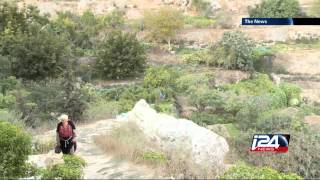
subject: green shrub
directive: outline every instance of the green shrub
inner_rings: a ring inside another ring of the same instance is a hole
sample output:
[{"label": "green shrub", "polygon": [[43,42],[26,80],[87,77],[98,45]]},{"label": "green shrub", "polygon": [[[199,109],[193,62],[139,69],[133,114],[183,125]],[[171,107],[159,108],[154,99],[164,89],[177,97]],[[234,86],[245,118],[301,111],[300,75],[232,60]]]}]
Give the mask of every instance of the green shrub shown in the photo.
[{"label": "green shrub", "polygon": [[156,164],[164,164],[168,162],[167,158],[164,154],[160,152],[151,151],[147,151],[143,153],[141,158],[142,160],[150,162]]},{"label": "green shrub", "polygon": [[193,53],[190,53],[182,55],[182,58],[184,61],[185,62],[192,65],[207,64],[208,64],[209,59],[212,58],[209,53],[208,50],[200,50]]},{"label": "green shrub", "polygon": [[238,126],[242,129],[246,129],[250,128],[255,127],[258,119],[260,115],[264,112],[270,111],[286,107],[287,103],[286,97],[284,93],[280,90],[279,89],[277,93],[270,93],[258,96],[256,96],[250,97],[244,105],[236,115],[237,123]]},{"label": "green shrub", "polygon": [[215,23],[216,21],[213,19],[207,17],[199,16],[184,16],[184,23],[188,25],[190,25],[197,28],[205,28],[212,27]]},{"label": "green shrub", "polygon": [[236,84],[225,85],[224,88],[227,90],[232,90],[236,92],[238,94],[244,94],[253,96],[258,95],[264,94],[270,92],[275,89],[275,84],[272,82],[267,74],[258,74],[252,78],[248,80],[242,81]]},{"label": "green shrub", "polygon": [[[259,46],[254,49],[252,56],[253,56],[254,64],[254,69],[259,72],[264,73],[271,73],[274,68],[272,62],[273,57],[273,53],[271,49],[271,48],[263,46]],[[275,66],[278,67],[282,67],[279,65]]]},{"label": "green shrub", "polygon": [[10,66],[11,64],[9,58],[5,56],[1,56],[0,54],[0,79],[10,76],[11,72],[11,68]]},{"label": "green shrub", "polygon": [[[134,102],[134,103],[139,100],[141,99],[145,99],[148,103],[154,103],[159,102],[166,99],[168,100],[169,99],[172,97],[172,91],[167,89],[155,88],[149,87],[149,88],[141,86],[133,86],[135,87],[128,88],[121,93],[123,94],[120,94],[120,100],[130,100]],[[164,95],[163,96],[163,97],[160,96]]]},{"label": "green shrub", "polygon": [[113,10],[112,12],[103,17],[103,21],[107,26],[108,27],[117,28],[121,28],[124,24],[124,17],[125,13],[122,11],[117,10]]},{"label": "green shrub", "polygon": [[0,34],[4,33],[2,32],[15,34],[17,33],[24,32],[28,31],[29,25],[35,23],[43,25],[47,24],[49,21],[47,17],[45,16],[40,15],[40,11],[34,6],[30,6],[18,7],[18,5],[16,1],[8,2],[10,1],[5,2],[1,1],[3,2],[0,2]]},{"label": "green shrub", "polygon": [[253,70],[253,66],[254,60],[252,55],[254,51],[255,44],[252,40],[245,36],[245,34],[239,31],[234,32],[225,32],[220,40],[214,44],[213,43],[212,50],[212,58],[209,64],[214,66],[223,67],[227,69],[237,69],[246,71]]},{"label": "green shrub", "polygon": [[[92,11],[87,10],[80,16],[67,11],[68,12],[58,12],[58,16],[51,23],[54,29],[58,32],[63,33],[74,46],[74,48],[79,48],[80,52],[82,52],[86,49],[92,49],[96,47],[99,41],[100,37],[100,32],[106,29],[113,29],[122,27],[124,23],[123,12],[115,10],[103,16],[99,16],[95,15]],[[80,54],[79,52],[75,54]]]},{"label": "green shrub", "polygon": [[1,92],[0,95],[0,109],[3,109],[11,107],[15,102],[15,100],[16,100],[14,96],[10,95],[4,96]]},{"label": "green shrub", "polygon": [[202,112],[206,110],[207,106],[208,107],[216,106],[221,103],[221,99],[219,95],[218,96],[218,91],[214,90],[211,90],[211,88],[205,85],[198,87],[193,87],[189,89],[188,97],[189,103],[195,107],[197,107],[196,108],[198,112]]},{"label": "green shrub", "polygon": [[212,9],[210,4],[211,3],[205,0],[192,0],[192,2],[191,3],[194,8],[204,16],[210,16],[212,13]]},{"label": "green shrub", "polygon": [[257,120],[257,123],[253,126],[250,128],[254,128],[259,132],[271,132],[269,133],[276,132],[282,132],[280,131],[284,129],[288,129],[292,128],[293,130],[293,126],[295,122],[295,120],[293,116],[286,113],[281,112],[281,110],[275,110],[277,111],[272,111],[264,112],[260,114]]},{"label": "green shrub", "polygon": [[222,179],[298,179],[302,180],[302,178],[296,174],[295,173],[291,173],[287,174],[279,172],[271,168],[267,167],[260,168],[247,166],[248,165],[239,165],[229,169],[228,171],[224,173],[225,174],[219,178]]},{"label": "green shrub", "polygon": [[190,90],[194,87],[198,88],[199,87],[203,85],[209,85],[211,88],[213,85],[214,79],[214,75],[210,73],[198,73],[194,74],[189,73],[182,75],[177,79],[176,84],[177,91],[183,93],[189,93]]},{"label": "green shrub", "polygon": [[302,16],[302,12],[298,0],[264,0],[259,4],[257,5],[253,8],[249,8],[249,13],[250,17],[255,18],[295,18],[300,17]]},{"label": "green shrub", "polygon": [[177,110],[175,106],[170,102],[160,102],[159,104],[155,104],[154,107],[154,108],[156,111],[168,114],[175,116],[177,116]]},{"label": "green shrub", "polygon": [[142,45],[136,38],[134,34],[125,33],[118,31],[111,31],[107,36],[99,47],[98,58],[96,62],[95,67],[102,78],[113,79],[119,79],[132,76],[137,74],[143,72],[145,67],[145,53],[144,49]]},{"label": "green shrub", "polygon": [[26,173],[24,167],[26,166],[25,161],[27,160],[28,156],[31,152],[31,137],[25,132],[21,129],[9,123],[4,121],[0,121],[0,140],[1,138],[0,145],[0,176],[6,178],[4,177],[11,178],[23,177]]},{"label": "green shrub", "polygon": [[177,79],[178,77],[179,79],[179,74],[178,70],[173,67],[167,66],[169,65],[164,65],[164,66],[148,68],[145,75],[143,84],[146,87],[158,88],[163,89],[173,88]]},{"label": "green shrub", "polygon": [[300,95],[302,91],[300,87],[296,85],[293,84],[283,83],[281,85],[280,83],[280,88],[284,91],[287,97],[288,101],[288,105],[293,106],[298,105],[300,100],[301,100],[301,96]]},{"label": "green shrub", "polygon": [[53,179],[57,178],[68,179],[82,179],[84,174],[83,173],[83,168],[84,168],[86,164],[84,160],[81,158],[77,156],[73,155],[65,155],[63,156],[64,162],[64,164],[58,164],[48,169],[44,170],[42,178],[47,179]]},{"label": "green shrub", "polygon": [[214,18],[215,22],[215,26],[218,27],[222,28],[229,29],[233,27],[232,20],[232,12],[228,12],[228,11],[222,9],[215,13]]}]

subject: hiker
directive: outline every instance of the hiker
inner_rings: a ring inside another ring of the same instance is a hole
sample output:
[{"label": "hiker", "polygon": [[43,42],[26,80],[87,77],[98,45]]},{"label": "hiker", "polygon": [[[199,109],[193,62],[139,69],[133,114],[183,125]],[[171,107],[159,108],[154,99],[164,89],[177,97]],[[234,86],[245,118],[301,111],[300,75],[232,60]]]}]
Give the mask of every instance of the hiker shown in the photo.
[{"label": "hiker", "polygon": [[76,129],[74,123],[70,120],[69,119],[68,115],[64,114],[63,114],[58,118],[60,121],[57,126],[56,133],[56,142],[57,144],[56,149],[56,153],[60,153],[62,151],[63,154],[73,154],[76,150],[77,146],[75,136],[76,138],[75,129]]}]

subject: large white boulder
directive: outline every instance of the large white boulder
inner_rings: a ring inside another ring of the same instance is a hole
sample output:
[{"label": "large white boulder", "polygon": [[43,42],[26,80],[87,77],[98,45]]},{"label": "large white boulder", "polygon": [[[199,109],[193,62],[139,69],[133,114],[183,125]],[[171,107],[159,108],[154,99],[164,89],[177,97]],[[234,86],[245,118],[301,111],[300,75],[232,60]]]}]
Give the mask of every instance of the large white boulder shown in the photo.
[{"label": "large white boulder", "polygon": [[177,119],[171,116],[159,113],[150,107],[145,100],[140,100],[128,114],[128,121],[135,122],[141,129],[144,132],[145,136],[157,144],[162,149],[169,152],[179,151],[181,155],[189,156],[187,158],[201,167],[212,167],[223,168],[225,167],[224,158],[229,149],[227,142],[224,138],[205,128],[201,127],[189,120],[183,119]]}]

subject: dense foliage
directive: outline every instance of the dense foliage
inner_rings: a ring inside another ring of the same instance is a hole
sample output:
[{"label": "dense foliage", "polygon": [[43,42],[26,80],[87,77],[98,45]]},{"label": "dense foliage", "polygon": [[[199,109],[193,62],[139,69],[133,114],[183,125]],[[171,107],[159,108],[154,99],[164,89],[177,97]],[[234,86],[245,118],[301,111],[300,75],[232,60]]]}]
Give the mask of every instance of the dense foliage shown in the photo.
[{"label": "dense foliage", "polygon": [[183,27],[183,17],[181,12],[174,9],[170,7],[165,7],[155,12],[151,12],[151,11],[145,13],[144,17],[144,21],[146,30],[148,30],[150,38],[157,41],[164,41],[168,43],[169,44],[169,48],[171,48],[170,45],[171,41],[175,36],[178,31]]},{"label": "dense foliage", "polygon": [[57,32],[60,34],[64,34],[69,39],[72,44],[74,48],[80,49],[76,51],[78,53],[79,50],[91,50],[96,47],[98,43],[101,36],[101,31],[105,29],[109,29],[120,28],[123,24],[124,20],[123,19],[123,12],[115,10],[108,14],[104,16],[96,16],[92,11],[87,10],[80,16],[77,15],[70,12],[58,12],[58,18],[54,19],[52,23],[55,30]]},{"label": "dense foliage", "polygon": [[109,33],[102,43],[100,45],[98,54],[98,58],[95,66],[99,74],[103,78],[110,79],[120,79],[131,76],[135,75],[144,71],[146,58],[145,55],[145,51],[143,47],[134,34],[119,32],[121,31],[114,31]]},{"label": "dense foliage", "polygon": [[271,179],[302,179],[301,177],[296,174],[292,173],[287,174],[283,173],[281,173],[271,168],[265,167],[262,168],[252,167],[244,165],[238,165],[240,166],[233,167],[228,170],[222,177],[219,178],[224,179]]},{"label": "dense foliage", "polygon": [[193,7],[200,13],[202,13],[200,14],[204,16],[208,16],[212,15],[212,11],[210,2],[205,0],[192,0],[192,2],[191,2]]},{"label": "dense foliage", "polygon": [[8,73],[17,77],[27,79],[44,79],[50,77],[56,77],[60,75],[62,71],[64,63],[66,59],[68,47],[67,43],[63,36],[59,36],[54,32],[53,32],[49,23],[49,19],[45,16],[40,15],[38,9],[32,6],[25,7],[18,9],[17,4],[13,3],[0,3],[0,14],[1,18],[0,27],[0,55],[5,56],[9,60],[6,65]]},{"label": "dense foliage", "polygon": [[14,33],[12,34],[21,33],[25,33],[29,31],[29,25],[34,24],[46,25],[49,21],[45,16],[40,15],[39,10],[35,7],[33,6],[29,6],[25,7],[19,9],[19,8],[16,3],[6,2],[0,2],[0,33],[2,36],[4,32],[7,33]]},{"label": "dense foliage", "polygon": [[302,16],[302,12],[298,0],[264,0],[259,4],[257,5],[253,8],[249,8],[249,13],[250,17],[255,18],[295,18],[300,17]]},{"label": "dense foliage", "polygon": [[64,164],[58,164],[48,169],[44,170],[44,171],[42,174],[44,179],[53,179],[57,178],[68,179],[79,179],[83,178],[83,168],[84,168],[86,164],[84,160],[81,158],[77,156],[73,155],[65,155],[63,156],[64,162]]},{"label": "dense foliage", "polygon": [[3,48],[1,53],[8,56],[11,62],[11,73],[17,77],[27,79],[33,79],[31,80],[58,77],[62,72],[64,68],[64,65],[68,55],[66,51],[68,48],[66,42],[64,38],[56,35],[48,30],[44,29],[42,30],[38,29],[30,34],[19,34],[14,36],[6,35],[2,40],[2,44]]},{"label": "dense foliage", "polygon": [[28,156],[31,152],[31,139],[29,135],[21,129],[9,123],[4,121],[0,121],[0,176],[3,178],[14,178],[21,177],[25,175],[26,165],[25,161],[26,161]]},{"label": "dense foliage", "polygon": [[228,32],[224,33],[221,39],[216,43],[212,46],[212,56],[213,58],[209,64],[214,66],[223,67],[227,69],[236,69],[248,71],[253,69],[253,56],[252,56],[255,45],[255,44],[252,40],[245,36],[245,34],[241,32],[237,31],[235,32]]}]

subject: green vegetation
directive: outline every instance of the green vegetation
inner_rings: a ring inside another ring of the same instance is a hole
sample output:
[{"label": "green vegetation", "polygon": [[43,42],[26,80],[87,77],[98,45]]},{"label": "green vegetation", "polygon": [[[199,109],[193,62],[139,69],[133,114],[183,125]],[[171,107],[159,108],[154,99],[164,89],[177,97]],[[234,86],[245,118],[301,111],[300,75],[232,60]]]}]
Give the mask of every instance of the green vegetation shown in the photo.
[{"label": "green vegetation", "polygon": [[185,62],[191,65],[197,66],[198,65],[208,65],[208,62],[209,64],[211,58],[212,58],[209,50],[205,49],[201,49],[199,50],[192,50],[184,52],[180,52],[181,56],[180,54],[181,57],[184,61]]},{"label": "green vegetation", "polygon": [[48,169],[43,170],[42,174],[42,178],[47,179],[61,178],[62,179],[82,179],[83,177],[83,168],[84,168],[86,164],[84,160],[81,158],[77,156],[73,155],[64,155],[63,158],[64,160],[64,164],[58,164]]},{"label": "green vegetation", "polygon": [[259,4],[257,5],[253,8],[249,8],[249,13],[250,17],[255,18],[294,18],[301,17],[303,16],[298,0],[264,0]]},{"label": "green vegetation", "polygon": [[108,14],[104,16],[98,16],[94,15],[94,13],[90,11],[86,11],[80,16],[73,14],[70,12],[59,12],[57,18],[52,21],[54,30],[67,37],[75,49],[76,53],[80,55],[84,52],[91,51],[96,47],[99,42],[99,38],[101,38],[101,32],[105,29],[118,29],[123,26],[124,22],[123,16],[123,12],[115,10]]},{"label": "green vegetation", "polygon": [[252,167],[244,165],[238,165],[240,166],[233,167],[228,170],[220,179],[299,179],[301,180],[302,178],[296,174],[292,173],[289,174],[281,173],[271,168],[265,167],[262,168]]},{"label": "green vegetation", "polygon": [[27,164],[24,162],[27,160],[28,156],[31,152],[31,137],[23,130],[5,121],[0,121],[0,137],[1,141],[0,142],[0,176],[4,178],[14,178],[23,177],[26,173],[26,168]]},{"label": "green vegetation", "polygon": [[320,0],[314,0],[312,5],[310,15],[314,17],[319,17],[320,15]]},{"label": "green vegetation", "polygon": [[192,0],[192,6],[200,13],[202,13],[200,14],[204,16],[208,16],[212,15],[212,11],[211,6],[209,1],[203,0]]},{"label": "green vegetation", "polygon": [[211,65],[217,66],[219,67],[223,67],[227,69],[238,69],[246,71],[253,70],[253,58],[252,56],[255,45],[255,43],[241,32],[235,31],[237,32],[228,32],[224,33],[222,37],[218,42],[213,45],[212,50],[213,55],[212,53],[213,59],[208,63]]},{"label": "green vegetation", "polygon": [[98,72],[100,77],[104,78],[119,79],[132,76],[137,74],[143,72],[145,65],[145,52],[143,47],[140,42],[136,39],[135,35],[127,33],[123,33],[119,31],[113,31],[115,32],[110,32],[100,46],[98,54],[98,58],[95,67]]},{"label": "green vegetation", "polygon": [[175,84],[176,79],[179,77],[179,73],[175,68],[168,66],[161,66],[159,67],[154,67],[147,69],[144,80],[144,85],[145,87],[160,88],[164,89],[173,88]]},{"label": "green vegetation", "polygon": [[233,27],[232,20],[232,12],[224,10],[225,9],[220,9],[222,10],[218,10],[215,14],[213,18],[214,20],[215,18],[216,25],[215,23],[215,27],[223,28],[225,29],[229,29]]},{"label": "green vegetation", "polygon": [[276,43],[272,46],[270,47],[271,51],[275,53],[278,52],[282,52],[293,51],[303,49],[319,49],[320,47],[320,41],[314,41],[316,42],[309,43],[305,43],[299,42],[301,43],[293,42],[282,43],[280,42]]},{"label": "green vegetation", "polygon": [[149,33],[149,37],[153,40],[160,41],[160,42],[164,41],[168,43],[169,47],[170,50],[171,48],[171,41],[175,36],[178,31],[183,28],[183,16],[181,12],[174,9],[170,7],[165,7],[155,12],[153,12],[149,11],[145,13],[144,18],[145,27],[146,29]]},{"label": "green vegetation", "polygon": [[67,46],[66,42],[62,36],[59,36],[55,33],[51,31],[49,21],[46,16],[41,16],[36,8],[31,6],[18,10],[17,4],[11,3],[0,3],[0,11],[1,23],[0,36],[1,34],[0,43],[0,52],[1,56],[7,56],[8,59],[7,68],[10,74],[26,79],[44,79],[48,77],[56,77],[60,75],[63,68],[65,57],[67,54]]},{"label": "green vegetation", "polygon": [[159,152],[151,151],[147,151],[142,154],[142,159],[145,161],[151,161],[151,163],[158,164],[158,163],[161,164],[166,163],[168,161],[166,156],[163,153]]},{"label": "green vegetation", "polygon": [[3,55],[7,55],[11,62],[11,74],[19,78],[29,79],[33,80],[58,77],[61,73],[65,66],[65,58],[67,55],[67,50],[68,48],[65,40],[60,36],[58,36],[48,31],[44,30],[39,32],[32,32],[33,35],[15,35],[13,40],[10,36],[8,37],[7,35],[3,38],[2,45],[8,49],[0,53]]},{"label": "green vegetation", "polygon": [[184,24],[187,25],[191,25],[192,27],[201,28],[206,28],[213,27],[215,24],[216,20],[208,17],[202,16],[184,16]]}]

